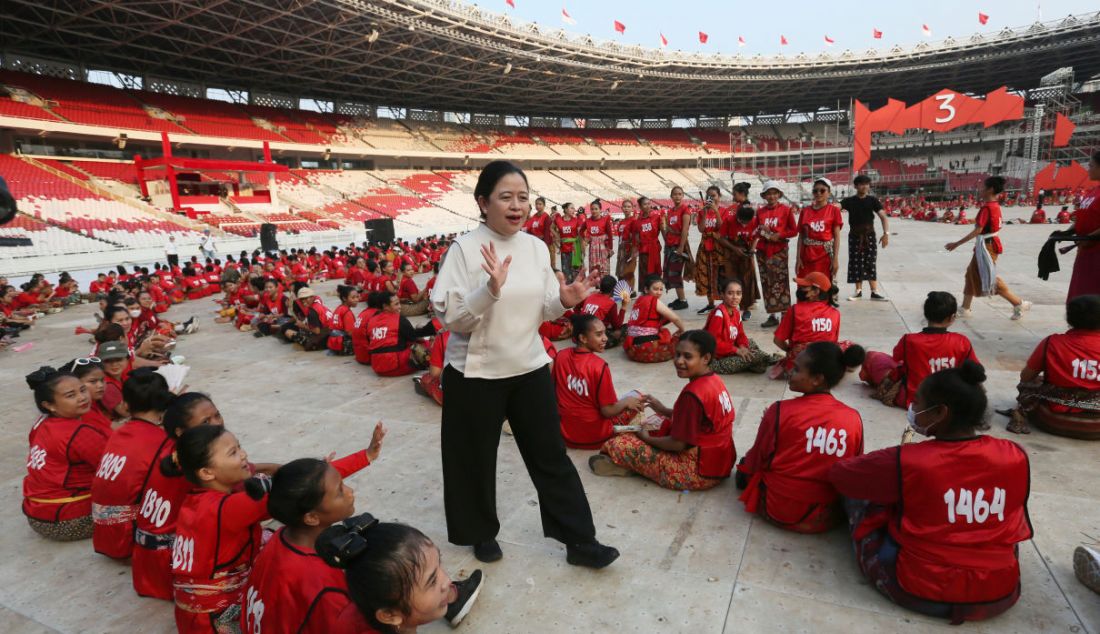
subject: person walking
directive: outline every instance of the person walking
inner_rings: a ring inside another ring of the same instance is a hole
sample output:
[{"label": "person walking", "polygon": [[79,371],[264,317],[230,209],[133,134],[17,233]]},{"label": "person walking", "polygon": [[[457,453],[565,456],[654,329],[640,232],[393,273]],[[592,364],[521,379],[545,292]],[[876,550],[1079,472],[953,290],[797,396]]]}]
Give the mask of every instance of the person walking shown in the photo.
[{"label": "person walking", "polygon": [[530,211],[529,188],[524,171],[508,161],[492,161],[481,171],[474,194],[484,220],[476,229],[454,240],[441,269],[431,298],[436,315],[450,332],[441,383],[444,391],[441,435],[444,500],[449,540],[456,545],[471,545],[478,560],[487,563],[504,556],[496,539],[500,526],[496,510],[496,458],[502,426],[506,417],[539,499],[544,534],[567,545],[567,563],[602,569],[620,556],[617,550],[597,542],[592,515],[579,475],[566,453],[549,357],[537,332],[541,322],[557,319],[568,309],[580,304],[596,283],[594,275],[568,283],[553,271],[545,243],[522,230]]}]

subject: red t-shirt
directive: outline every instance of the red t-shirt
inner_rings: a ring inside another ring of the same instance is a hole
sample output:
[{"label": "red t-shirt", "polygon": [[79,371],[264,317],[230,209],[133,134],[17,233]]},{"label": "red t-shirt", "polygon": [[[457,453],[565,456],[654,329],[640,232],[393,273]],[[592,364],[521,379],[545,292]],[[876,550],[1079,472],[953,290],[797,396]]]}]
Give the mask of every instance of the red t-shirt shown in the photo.
[{"label": "red t-shirt", "polygon": [[704,328],[715,337],[717,344],[715,357],[720,358],[727,357],[735,353],[738,349],[748,347],[749,343],[742,323],[740,311],[736,309],[729,309],[723,303],[713,310],[708,317]]},{"label": "red t-shirt", "polygon": [[[982,235],[998,232],[1002,226],[1002,215],[1001,208],[998,202],[994,201],[985,203],[981,207],[975,220],[975,224],[982,228]],[[998,254],[1003,253],[1003,246],[999,237],[995,237],[990,242],[991,248],[991,252]]]},{"label": "red t-shirt", "polygon": [[526,232],[537,237],[541,240],[549,244],[551,238],[550,229],[551,217],[545,212],[540,213],[536,213],[530,216],[524,228]]},{"label": "red t-shirt", "polygon": [[767,258],[772,257],[781,251],[787,249],[787,240],[798,234],[798,228],[794,214],[791,208],[782,204],[777,204],[773,207],[765,206],[758,208],[756,222],[758,229],[766,229],[773,232],[777,232],[780,236],[779,240],[773,241],[762,239],[758,242],[757,249]]},{"label": "red t-shirt", "polygon": [[690,208],[682,202],[679,206],[669,210],[666,217],[667,227],[667,231],[665,235],[665,243],[667,247],[675,246],[679,246],[681,242],[681,234],[687,231],[686,226],[691,212]]},{"label": "red t-shirt", "polygon": [[934,328],[926,328],[922,332],[903,335],[893,350],[893,359],[901,364],[906,381],[899,396],[904,398],[903,405],[907,407],[915,398],[917,389],[922,381],[931,374],[940,370],[960,366],[967,358],[979,363],[970,340],[964,335]]},{"label": "red t-shirt", "polygon": [[440,332],[433,338],[431,347],[429,353],[429,365],[434,368],[442,369],[444,366],[446,349],[450,334],[450,332],[446,330]]},{"label": "red t-shirt", "polygon": [[[720,233],[723,222],[723,216],[721,212],[717,210],[705,210],[700,213],[698,221],[702,225],[701,229],[701,233],[709,233],[713,232]],[[714,239],[709,237],[704,237],[702,243],[704,251],[713,251],[716,245]]]},{"label": "red t-shirt", "polygon": [[[834,240],[834,232],[839,231],[843,226],[843,221],[839,207],[832,204],[828,204],[818,210],[810,206],[804,207],[799,215],[798,222],[799,231],[804,231],[805,237],[819,241],[828,242]],[[824,254],[824,247],[816,246],[809,249],[820,249]]]},{"label": "red t-shirt", "polygon": [[840,312],[825,301],[797,302],[786,311],[776,331],[775,336],[792,344],[808,343],[820,341],[828,341],[835,342],[839,340]]},{"label": "red t-shirt", "polygon": [[[48,522],[68,520],[89,515],[91,506],[90,492],[92,479],[98,466],[110,433],[99,425],[78,419],[43,417],[32,427],[28,441],[27,471],[23,483],[23,513],[29,517]],[[62,503],[50,503],[49,501],[76,498]]]},{"label": "red t-shirt", "polygon": [[661,220],[659,216],[651,213],[649,216],[645,217],[640,216],[634,220],[634,225],[640,244],[647,244],[658,243],[660,236],[660,228]]},{"label": "red t-shirt", "polygon": [[623,327],[623,312],[614,300],[609,296],[598,292],[587,297],[579,307],[578,312],[595,316],[602,321],[607,329],[615,329]]},{"label": "red t-shirt", "polygon": [[[1076,219],[1074,223],[1074,230],[1077,235],[1086,235],[1100,229],[1100,185],[1086,194],[1081,200],[1076,212]],[[1100,241],[1086,241],[1077,243],[1080,250],[1085,251],[1096,249],[1100,249]]]},{"label": "red t-shirt", "polygon": [[398,295],[399,299],[404,300],[410,299],[419,292],[419,289],[412,277],[406,277],[401,280],[398,291]]},{"label": "red t-shirt", "polygon": [[603,418],[600,413],[600,407],[614,404],[618,399],[616,395],[608,365],[604,359],[597,354],[576,348],[568,348],[560,351],[554,361],[553,370],[560,413],[562,437],[568,447],[587,449],[597,449],[613,434],[612,420]]},{"label": "red t-shirt", "polygon": [[736,212],[732,212],[724,219],[721,229],[721,235],[731,242],[742,242],[746,247],[752,242],[753,236],[757,228],[757,224],[755,216],[746,225],[736,219]]},{"label": "red t-shirt", "polygon": [[584,230],[584,234],[589,243],[602,239],[609,248],[612,243],[612,222],[609,215],[602,215],[598,218],[591,218],[585,223]]},{"label": "red t-shirt", "polygon": [[561,241],[561,253],[572,253],[574,246],[572,242],[566,242],[566,240],[580,237],[584,227],[584,220],[578,216],[575,216],[571,219],[566,219],[565,216],[557,216],[554,220]]}]

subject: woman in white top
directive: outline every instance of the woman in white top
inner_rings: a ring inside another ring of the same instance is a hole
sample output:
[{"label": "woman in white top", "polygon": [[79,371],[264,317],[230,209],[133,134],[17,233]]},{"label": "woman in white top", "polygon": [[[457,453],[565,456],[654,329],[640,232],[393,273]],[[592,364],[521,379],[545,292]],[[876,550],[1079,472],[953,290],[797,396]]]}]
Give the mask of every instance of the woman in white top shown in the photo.
[{"label": "woman in white top", "polygon": [[566,310],[580,303],[596,284],[596,278],[579,279],[568,285],[553,272],[546,243],[522,231],[530,211],[529,188],[524,171],[507,161],[493,161],[482,170],[474,192],[484,223],[454,241],[440,270],[431,298],[435,313],[450,332],[443,373],[442,450],[445,507],[450,542],[474,547],[475,556],[484,563],[499,560],[503,555],[495,539],[499,529],[495,500],[496,458],[502,425],[506,417],[539,498],[544,534],[567,545],[567,563],[602,569],[618,557],[618,550],[597,543],[592,515],[580,478],[566,454],[548,356],[538,333],[540,323],[560,317]]}]

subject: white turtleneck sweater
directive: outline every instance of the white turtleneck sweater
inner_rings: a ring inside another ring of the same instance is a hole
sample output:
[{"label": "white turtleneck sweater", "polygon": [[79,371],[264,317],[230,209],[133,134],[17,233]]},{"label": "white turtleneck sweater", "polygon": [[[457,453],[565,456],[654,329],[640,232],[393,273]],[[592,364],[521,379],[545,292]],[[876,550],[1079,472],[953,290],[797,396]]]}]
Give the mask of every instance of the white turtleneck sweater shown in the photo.
[{"label": "white turtleneck sweater", "polygon": [[[449,248],[433,289],[431,300],[436,315],[451,332],[444,361],[469,378],[499,379],[521,375],[535,370],[551,362],[537,331],[542,322],[559,318],[566,310],[559,298],[559,283],[551,266],[547,245],[534,236],[521,231],[509,236],[496,233],[483,223],[478,228],[458,238]],[[497,298],[488,289],[489,276],[480,268],[484,260],[479,249],[492,241],[499,261],[512,257],[507,278]]]}]

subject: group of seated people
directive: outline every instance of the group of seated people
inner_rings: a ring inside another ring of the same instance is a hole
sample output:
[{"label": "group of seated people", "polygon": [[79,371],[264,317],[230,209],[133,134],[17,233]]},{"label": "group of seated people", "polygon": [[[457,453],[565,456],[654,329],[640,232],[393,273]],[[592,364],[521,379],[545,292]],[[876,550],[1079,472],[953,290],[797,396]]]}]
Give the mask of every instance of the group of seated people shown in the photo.
[{"label": "group of seated people", "polygon": [[[123,377],[122,394],[126,420],[111,422],[102,399],[107,360],[82,356],[57,369],[44,367],[26,377],[42,416],[32,426],[22,509],[33,531],[55,542],[91,539],[95,552],[130,564],[136,594],[175,602],[175,621],[180,632],[267,631],[330,632],[405,632],[442,617],[456,627],[479,594],[481,571],[453,584],[442,568],[437,547],[419,531],[405,525],[379,522],[368,514],[356,515],[354,491],[342,480],[378,459],[387,430],[378,422],[368,448],[339,459],[302,458],[282,465],[252,462],[210,398],[199,392],[172,393],[164,377],[151,368],[136,369]],[[273,517],[283,525],[273,533],[261,524]]]}]

